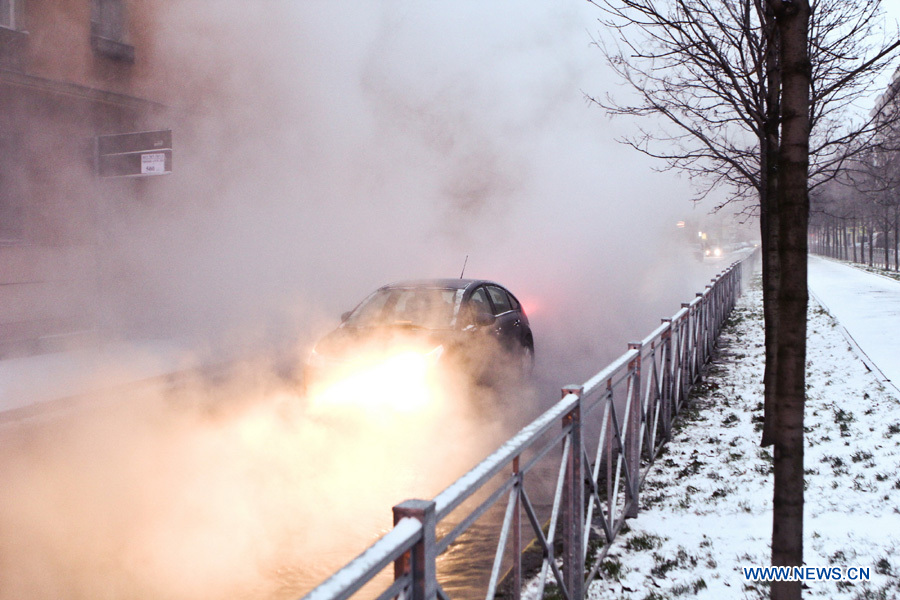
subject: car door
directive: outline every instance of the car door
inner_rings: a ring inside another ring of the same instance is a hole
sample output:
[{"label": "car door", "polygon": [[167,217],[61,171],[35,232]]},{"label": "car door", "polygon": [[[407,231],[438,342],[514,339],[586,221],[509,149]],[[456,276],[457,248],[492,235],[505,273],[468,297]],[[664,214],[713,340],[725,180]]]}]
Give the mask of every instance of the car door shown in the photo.
[{"label": "car door", "polygon": [[486,285],[485,288],[490,299],[495,319],[494,328],[501,342],[506,349],[511,350],[518,349],[522,344],[521,322],[518,311],[514,310],[510,299],[505,289],[495,285]]}]

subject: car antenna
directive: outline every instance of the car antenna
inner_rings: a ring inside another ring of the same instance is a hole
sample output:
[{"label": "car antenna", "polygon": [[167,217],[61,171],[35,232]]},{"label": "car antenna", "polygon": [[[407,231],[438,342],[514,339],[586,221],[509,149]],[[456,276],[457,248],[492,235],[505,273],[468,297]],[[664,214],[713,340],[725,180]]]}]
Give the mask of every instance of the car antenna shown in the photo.
[{"label": "car antenna", "polygon": [[467,263],[468,257],[468,253],[465,258],[463,267],[460,275],[460,279],[463,279],[464,274]]}]

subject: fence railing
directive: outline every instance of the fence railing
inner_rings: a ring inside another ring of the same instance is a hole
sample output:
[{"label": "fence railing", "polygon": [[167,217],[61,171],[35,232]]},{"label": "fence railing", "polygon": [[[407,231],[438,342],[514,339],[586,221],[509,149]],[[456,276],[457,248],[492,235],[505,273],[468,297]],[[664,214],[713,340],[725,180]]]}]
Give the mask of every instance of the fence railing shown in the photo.
[{"label": "fence railing", "polygon": [[[342,600],[350,597],[381,574],[381,587],[373,592],[366,586],[367,596],[381,600],[399,596],[414,600],[449,599],[437,570],[443,554],[455,544],[463,544],[477,521],[494,508],[493,560],[484,573],[480,596],[492,600],[502,586],[505,599],[520,600],[525,579],[530,581],[528,596],[541,599],[549,582],[566,600],[581,600],[588,586],[597,577],[611,545],[626,519],[638,516],[641,486],[656,456],[672,435],[674,419],[710,356],[720,329],[741,293],[743,278],[750,275],[750,262],[758,256],[757,252],[718,274],[704,290],[640,342],[629,344],[626,352],[584,384],[562,388],[562,399],[432,500],[409,500],[393,508],[395,528],[306,596],[303,600]],[[393,575],[382,575],[393,563]],[[499,519],[503,498],[507,502]],[[527,562],[528,553],[537,558]]]}]

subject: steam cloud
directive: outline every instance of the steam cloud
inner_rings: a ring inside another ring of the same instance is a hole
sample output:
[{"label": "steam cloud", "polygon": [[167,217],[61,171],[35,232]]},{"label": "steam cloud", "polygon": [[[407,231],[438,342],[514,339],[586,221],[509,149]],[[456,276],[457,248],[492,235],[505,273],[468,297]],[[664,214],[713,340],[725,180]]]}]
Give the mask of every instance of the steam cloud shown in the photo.
[{"label": "steam cloud", "polygon": [[[484,456],[512,430],[556,399],[559,386],[584,380],[699,289],[711,274],[678,250],[667,232],[691,210],[686,185],[649,173],[649,163],[614,144],[615,126],[583,104],[581,91],[604,87],[600,57],[588,47],[592,12],[560,2],[428,3],[401,1],[347,5],[323,1],[259,3],[182,0],[159,7],[153,47],[138,50],[161,67],[159,76],[146,84],[148,93],[162,90],[175,140],[175,173],[147,182],[148,201],[125,218],[107,222],[112,268],[125,277],[108,304],[112,323],[132,323],[121,333],[135,339],[177,337],[207,360],[229,358],[244,366],[214,384],[198,380],[175,392],[148,391],[125,398],[108,398],[87,410],[0,426],[0,598],[292,598],[389,527],[390,506],[408,496],[431,496]],[[496,279],[510,288],[529,310],[536,341],[537,391],[525,391],[507,415],[475,411],[463,402],[446,402],[417,422],[304,413],[303,402],[283,373],[300,364],[316,338],[337,324],[337,316],[380,285],[398,279],[457,276],[468,254],[468,277]]]}]

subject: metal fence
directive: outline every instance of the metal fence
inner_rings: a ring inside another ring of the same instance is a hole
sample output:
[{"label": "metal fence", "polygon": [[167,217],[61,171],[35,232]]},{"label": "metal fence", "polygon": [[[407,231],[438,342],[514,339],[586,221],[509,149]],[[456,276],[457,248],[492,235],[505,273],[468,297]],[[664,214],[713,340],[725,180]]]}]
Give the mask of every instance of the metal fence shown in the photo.
[{"label": "metal fence", "polygon": [[[748,276],[757,252],[718,274],[704,290],[640,342],[629,344],[625,353],[581,386],[564,387],[561,400],[431,501],[409,500],[393,508],[395,528],[306,596],[303,600],[343,600],[365,587],[366,596],[383,600],[399,596],[416,600],[449,599],[438,572],[445,551],[462,542],[475,523],[489,511],[496,508],[495,554],[478,596],[492,600],[502,584],[504,598],[520,600],[524,581],[529,581],[527,597],[542,598],[547,585],[555,586],[560,596],[568,600],[581,600],[588,586],[597,577],[612,542],[626,519],[638,516],[641,485],[661,447],[672,435],[674,419],[708,360],[718,334],[742,289],[742,278]],[[538,558],[528,566],[524,558],[529,552]],[[368,585],[381,573],[374,592]],[[383,575],[393,564],[393,575]],[[501,520],[498,511],[506,500]]]}]

